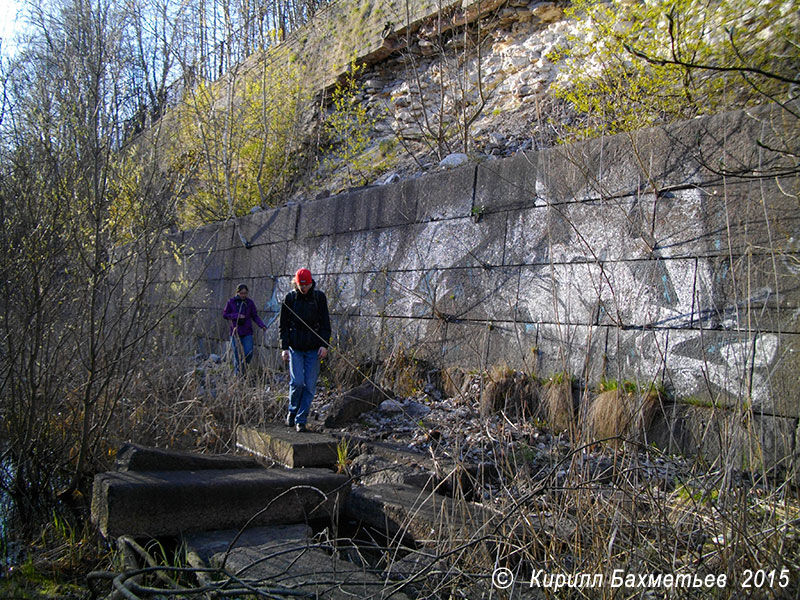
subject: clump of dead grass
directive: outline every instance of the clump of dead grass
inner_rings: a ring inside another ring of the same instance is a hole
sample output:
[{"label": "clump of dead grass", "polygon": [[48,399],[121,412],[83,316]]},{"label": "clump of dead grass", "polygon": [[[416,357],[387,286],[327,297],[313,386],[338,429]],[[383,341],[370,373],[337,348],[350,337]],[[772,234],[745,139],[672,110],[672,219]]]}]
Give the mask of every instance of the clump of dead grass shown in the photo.
[{"label": "clump of dead grass", "polygon": [[282,403],[287,393],[286,385],[278,372],[252,365],[244,377],[235,375],[229,362],[212,358],[194,358],[190,351],[179,352],[175,350],[170,360],[156,359],[142,361],[136,373],[131,376],[124,404],[112,417],[113,424],[106,442],[112,452],[125,441],[132,440],[144,445],[212,453],[231,452],[235,446],[235,429],[240,424],[261,424],[277,420],[284,409]]},{"label": "clump of dead grass", "polygon": [[480,399],[480,416],[487,417],[500,411],[519,419],[528,419],[535,415],[538,407],[539,397],[539,386],[537,380],[524,372],[513,369],[504,365],[492,367],[485,375],[486,383],[483,388]]},{"label": "clump of dead grass", "polygon": [[437,389],[441,387],[441,371],[426,360],[411,352],[402,344],[397,344],[380,369],[379,379],[381,387],[390,390],[397,396],[413,396],[429,387]]},{"label": "clump of dead grass", "polygon": [[573,439],[575,437],[576,427],[576,390],[574,378],[567,373],[560,373],[550,378],[545,384],[542,396],[541,411],[544,418],[553,430],[557,432],[568,431]]},{"label": "clump of dead grass", "polygon": [[613,381],[602,381],[601,392],[594,398],[587,412],[586,433],[593,440],[607,439],[613,444],[618,444],[625,440],[641,443],[645,440],[646,433],[663,401],[664,392],[654,387],[643,389],[629,382],[618,383]]},{"label": "clump of dead grass", "polygon": [[442,371],[442,391],[446,397],[453,398],[458,401],[469,398],[469,388],[473,378],[473,372],[458,366],[445,367]]}]

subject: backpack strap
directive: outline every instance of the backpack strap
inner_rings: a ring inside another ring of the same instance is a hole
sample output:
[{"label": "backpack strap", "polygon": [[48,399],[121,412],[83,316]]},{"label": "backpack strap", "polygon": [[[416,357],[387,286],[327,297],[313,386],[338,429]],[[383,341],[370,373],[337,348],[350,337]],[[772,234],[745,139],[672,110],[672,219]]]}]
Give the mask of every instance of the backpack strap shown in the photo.
[{"label": "backpack strap", "polygon": [[290,310],[289,316],[292,323],[296,319],[296,314],[294,310],[294,304],[295,306],[297,291],[293,290],[287,295],[286,302],[287,306]]},{"label": "backpack strap", "polygon": [[316,289],[314,289],[312,295],[313,302],[314,302],[315,313],[319,318],[319,302],[318,302],[320,291]]}]

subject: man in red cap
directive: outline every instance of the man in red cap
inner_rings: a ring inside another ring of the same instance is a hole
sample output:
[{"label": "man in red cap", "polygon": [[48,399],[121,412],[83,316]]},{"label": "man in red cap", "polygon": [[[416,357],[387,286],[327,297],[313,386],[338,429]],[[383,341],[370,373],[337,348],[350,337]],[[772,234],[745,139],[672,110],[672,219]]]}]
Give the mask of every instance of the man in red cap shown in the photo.
[{"label": "man in red cap", "polygon": [[306,424],[316,389],[316,384],[320,369],[320,361],[327,356],[331,330],[326,294],[317,289],[310,271],[304,267],[297,271],[293,280],[293,290],[287,294],[281,307],[279,322],[282,359],[289,364],[290,376],[288,413],[285,421],[288,427],[294,426],[298,432],[306,431]]}]

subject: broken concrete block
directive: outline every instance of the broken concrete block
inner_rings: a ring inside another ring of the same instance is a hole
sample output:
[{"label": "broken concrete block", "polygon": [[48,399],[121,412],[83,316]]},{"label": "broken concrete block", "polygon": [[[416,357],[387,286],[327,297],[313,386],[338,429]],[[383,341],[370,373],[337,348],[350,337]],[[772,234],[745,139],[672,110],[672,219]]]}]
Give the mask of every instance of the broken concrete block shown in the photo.
[{"label": "broken concrete block", "polygon": [[376,408],[385,400],[392,397],[392,395],[371,383],[367,381],[359,386],[343,394],[334,400],[325,419],[325,427],[339,427],[353,421],[363,413]]},{"label": "broken concrete block", "polygon": [[356,521],[380,531],[389,538],[406,537],[420,543],[448,540],[461,542],[484,536],[493,531],[496,514],[478,505],[466,502],[455,502],[451,498],[404,484],[379,484],[354,488],[349,496],[345,509],[347,516]]},{"label": "broken concrete block", "polygon": [[188,470],[224,469],[257,468],[261,467],[257,460],[247,457],[232,455],[206,455],[195,453],[150,447],[132,443],[126,443],[118,451],[114,468],[117,471],[165,471]]}]

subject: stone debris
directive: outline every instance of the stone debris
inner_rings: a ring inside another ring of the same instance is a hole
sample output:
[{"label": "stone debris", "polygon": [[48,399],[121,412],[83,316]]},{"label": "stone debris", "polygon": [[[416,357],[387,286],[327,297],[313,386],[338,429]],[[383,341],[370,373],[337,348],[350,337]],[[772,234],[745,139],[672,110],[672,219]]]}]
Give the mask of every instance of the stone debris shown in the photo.
[{"label": "stone debris", "polygon": [[391,399],[391,394],[370,382],[365,382],[359,386],[335,397],[331,403],[326,407],[325,427],[339,427],[356,419],[363,413],[377,407],[386,399]]},{"label": "stone debris", "polygon": [[[547,126],[550,106],[555,101],[549,87],[560,76],[559,65],[552,57],[553,51],[568,39],[575,26],[564,15],[564,3],[521,0],[510,6],[481,3],[486,41],[479,56],[464,46],[464,35],[445,36],[444,45],[440,43],[441,28],[422,27],[405,49],[369,66],[361,76],[359,99],[375,117],[373,147],[377,149],[382,139],[400,140],[408,151],[399,153],[389,167],[391,172],[376,174],[376,184],[414,177],[435,168],[450,169],[475,161],[509,156],[533,148],[534,144],[550,145],[552,133]],[[458,144],[448,139],[450,155],[440,155],[430,150],[444,130],[462,128],[464,103],[468,109],[470,142],[467,153],[458,152]],[[345,184],[347,168],[343,164],[327,180],[338,193]],[[303,201],[305,192],[298,190],[294,199]],[[464,79],[468,85],[466,90],[462,89]],[[478,105],[481,109],[473,115]]]},{"label": "stone debris", "polygon": [[[485,418],[480,416],[480,383],[477,379],[465,387],[465,393],[458,397],[437,399],[425,393],[409,398],[392,398],[361,414],[357,420],[329,431],[336,436],[353,440],[351,475],[363,484],[382,483],[409,483],[416,486],[439,485],[459,469],[476,488],[470,491],[472,496],[490,503],[501,494],[525,495],[536,482],[555,488],[574,478],[600,485],[611,482],[633,468],[641,482],[655,483],[664,489],[674,488],[677,475],[689,469],[690,460],[679,456],[648,452],[626,453],[623,459],[610,448],[598,444],[576,451],[567,433],[554,432],[544,422],[534,419],[510,419],[501,412]],[[329,405],[323,397],[316,408],[316,418],[324,421]],[[452,493],[452,482],[439,490]]]},{"label": "stone debris", "polygon": [[[97,476],[96,492],[109,511],[97,513],[95,521],[105,535],[183,534],[193,566],[218,568],[251,585],[279,594],[309,594],[327,598],[368,597],[401,599],[414,594],[421,573],[448,573],[455,566],[446,559],[453,551],[459,558],[457,569],[484,568],[502,548],[524,548],[528,556],[539,559],[553,552],[569,553],[580,526],[573,516],[559,508],[558,497],[566,489],[594,487],[599,496],[625,504],[632,501],[624,489],[632,484],[650,487],[652,494],[668,492],[691,471],[687,459],[647,451],[619,453],[599,445],[582,447],[534,419],[513,420],[503,413],[480,417],[481,382],[478,376],[460,386],[459,396],[447,398],[427,387],[412,397],[385,398],[342,427],[323,430],[322,423],[340,397],[321,392],[309,425],[322,433],[296,434],[276,423],[260,428],[242,427],[252,441],[253,431],[300,449],[311,438],[326,445],[327,461],[337,460],[344,474],[336,476],[326,469],[259,470],[240,469],[175,472],[115,472]],[[309,509],[318,510],[318,498],[309,498],[299,512],[292,513],[296,498],[289,504],[279,502],[286,487],[330,489],[332,502],[326,509],[337,525],[336,540],[328,540],[329,530],[309,528]],[[273,504],[272,510],[240,531],[220,531],[244,522],[256,508]],[[255,501],[247,513],[237,508],[243,492]],[[371,551],[390,557],[384,561],[364,558]],[[347,450],[346,462],[332,451],[336,445]],[[349,528],[358,533],[359,539],[346,537]],[[177,500],[163,502],[168,490]],[[167,456],[168,464],[182,456]],[[190,532],[196,526],[207,531]]]},{"label": "stone debris", "polygon": [[439,167],[447,169],[448,168],[453,168],[461,166],[465,164],[469,161],[469,157],[463,153],[452,153],[443,158],[439,163]]}]

